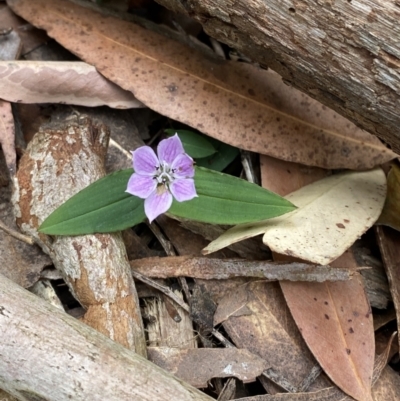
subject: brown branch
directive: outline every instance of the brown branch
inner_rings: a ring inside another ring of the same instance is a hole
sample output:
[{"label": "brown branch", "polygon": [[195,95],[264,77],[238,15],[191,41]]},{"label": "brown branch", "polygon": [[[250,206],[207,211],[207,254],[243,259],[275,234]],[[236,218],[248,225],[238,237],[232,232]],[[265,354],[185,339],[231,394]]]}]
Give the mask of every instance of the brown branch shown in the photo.
[{"label": "brown branch", "polygon": [[180,277],[191,277],[201,279],[226,279],[236,277],[250,277],[265,278],[271,280],[314,281],[318,282],[348,280],[352,277],[354,270],[333,268],[329,266],[322,266],[303,263],[283,263],[267,261],[258,261],[239,259],[221,259],[201,257],[181,256],[177,257],[153,257],[134,260],[130,261],[131,268],[149,277],[159,278]]}]

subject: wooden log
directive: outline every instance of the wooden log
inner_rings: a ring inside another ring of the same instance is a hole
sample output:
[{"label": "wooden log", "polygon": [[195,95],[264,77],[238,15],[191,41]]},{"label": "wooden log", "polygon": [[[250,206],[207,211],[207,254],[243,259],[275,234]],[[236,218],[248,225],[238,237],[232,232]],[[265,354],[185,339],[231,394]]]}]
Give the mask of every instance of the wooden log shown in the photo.
[{"label": "wooden log", "polygon": [[171,399],[175,401],[211,401],[211,398],[156,366],[139,355],[115,342],[25,290],[0,274],[0,387],[20,400],[73,401],[99,400],[116,401],[132,400],[151,401],[163,401]]},{"label": "wooden log", "polygon": [[301,90],[350,119],[361,127],[378,136],[392,146],[393,151],[400,152],[400,116],[398,112],[400,101],[400,5],[398,1],[374,0],[323,1],[319,0],[291,0],[284,2],[277,0],[249,0],[156,0],[161,4],[174,11],[187,14],[200,22],[208,34],[239,51],[254,61],[267,66],[278,72],[289,84]]},{"label": "wooden log", "polygon": [[138,299],[122,239],[120,233],[87,235],[74,237],[64,236],[49,237],[38,232],[38,227],[51,212],[80,190],[105,175],[104,158],[107,148],[109,133],[105,126],[93,124],[88,118],[77,121],[71,120],[67,124],[61,114],[59,122],[52,123],[35,134],[20,162],[15,184],[14,205],[17,223],[25,233],[32,236],[41,247],[52,259],[55,266],[62,274],[72,292],[86,310],[84,322],[116,341],[144,356],[146,355],[146,346]]}]

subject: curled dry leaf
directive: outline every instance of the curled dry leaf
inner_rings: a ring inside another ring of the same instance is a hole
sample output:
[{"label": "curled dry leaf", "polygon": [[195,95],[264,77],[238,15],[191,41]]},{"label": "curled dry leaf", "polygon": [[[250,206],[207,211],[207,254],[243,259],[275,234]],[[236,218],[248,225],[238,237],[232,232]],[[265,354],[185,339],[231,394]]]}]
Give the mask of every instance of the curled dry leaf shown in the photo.
[{"label": "curled dry leaf", "polygon": [[208,254],[241,240],[264,233],[263,241],[274,251],[281,254],[298,258],[319,264],[328,264],[342,254],[354,243],[356,239],[369,229],[378,218],[384,204],[386,192],[386,178],[381,168],[369,171],[359,172],[343,173],[331,176],[304,187],[285,197],[300,208],[283,216],[257,223],[240,225],[233,227],[216,240],[212,242],[204,249],[203,253]]},{"label": "curled dry leaf", "polygon": [[0,85],[2,89],[0,97],[11,102],[28,103],[62,103],[86,106],[97,106],[106,105],[113,108],[129,108],[144,107],[144,105],[133,96],[131,92],[125,91],[99,74],[93,66],[82,62],[58,62],[36,61],[0,61]]},{"label": "curled dry leaf", "polygon": [[210,56],[129,22],[102,15],[69,2],[38,0],[9,0],[8,4],[17,13],[35,25],[46,30],[48,34],[68,49],[92,65],[107,78],[134,94],[136,98],[157,112],[189,125],[207,134],[234,146],[283,159],[321,167],[361,169],[371,168],[395,157],[395,153],[383,146],[378,139],[359,129],[353,124],[301,93],[288,88],[276,75],[243,63],[224,61]]}]

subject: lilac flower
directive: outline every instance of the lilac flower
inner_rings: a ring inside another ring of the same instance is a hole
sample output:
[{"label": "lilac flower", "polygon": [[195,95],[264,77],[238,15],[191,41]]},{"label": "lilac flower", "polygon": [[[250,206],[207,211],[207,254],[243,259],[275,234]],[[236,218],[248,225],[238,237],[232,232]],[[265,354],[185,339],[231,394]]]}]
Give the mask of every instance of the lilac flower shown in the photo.
[{"label": "lilac flower", "polygon": [[185,153],[181,142],[177,134],[174,136],[161,141],[157,148],[158,157],[152,149],[148,146],[143,146],[132,152],[134,173],[129,180],[126,192],[141,198],[145,199],[144,206],[146,215],[149,219],[150,223],[161,214],[166,212],[170,208],[174,197],[179,202],[187,201],[192,199],[197,196],[193,178],[194,174],[193,159]]}]

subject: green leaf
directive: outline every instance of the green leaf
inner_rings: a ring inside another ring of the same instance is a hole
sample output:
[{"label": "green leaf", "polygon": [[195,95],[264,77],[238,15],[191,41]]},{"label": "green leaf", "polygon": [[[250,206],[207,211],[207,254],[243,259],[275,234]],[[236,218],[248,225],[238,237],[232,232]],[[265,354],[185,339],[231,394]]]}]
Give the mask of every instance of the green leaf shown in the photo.
[{"label": "green leaf", "polygon": [[51,235],[72,235],[89,234],[99,232],[112,232],[117,231],[131,227],[141,222],[145,219],[144,208],[144,200],[133,196],[125,192],[129,178],[133,173],[132,169],[127,169],[109,175],[97,181],[78,193],[54,211],[40,226],[39,231]]},{"label": "green leaf", "polygon": [[203,168],[197,167],[195,175],[195,184],[198,197],[190,201],[180,203],[176,201],[174,201],[168,213],[179,217],[208,223],[233,225],[258,221],[267,219],[281,215],[289,212],[297,208],[292,203],[274,193],[256,185],[235,177]]},{"label": "green leaf", "polygon": [[[195,183],[198,197],[190,201],[180,203],[174,200],[169,213],[178,217],[210,223],[231,225],[262,220],[281,215],[296,209],[291,203],[277,195],[256,185],[232,176],[202,168],[196,168]],[[131,195],[125,192],[129,178],[133,172],[132,168],[114,173],[95,182],[71,198],[52,213],[40,226],[39,231],[51,235],[76,235],[118,231],[135,225],[145,220],[144,207],[144,200]]]},{"label": "green leaf", "polygon": [[239,153],[239,149],[237,148],[219,141],[212,138],[209,138],[210,141],[216,149],[216,153],[208,157],[196,159],[196,164],[199,166],[211,169],[217,171],[222,171],[237,157]]},{"label": "green leaf", "polygon": [[200,158],[204,158],[208,156],[212,155],[217,151],[214,147],[206,137],[197,133],[191,131],[185,130],[180,130],[166,129],[165,131],[170,137],[177,133],[182,142],[185,152],[193,158],[195,159]]}]

